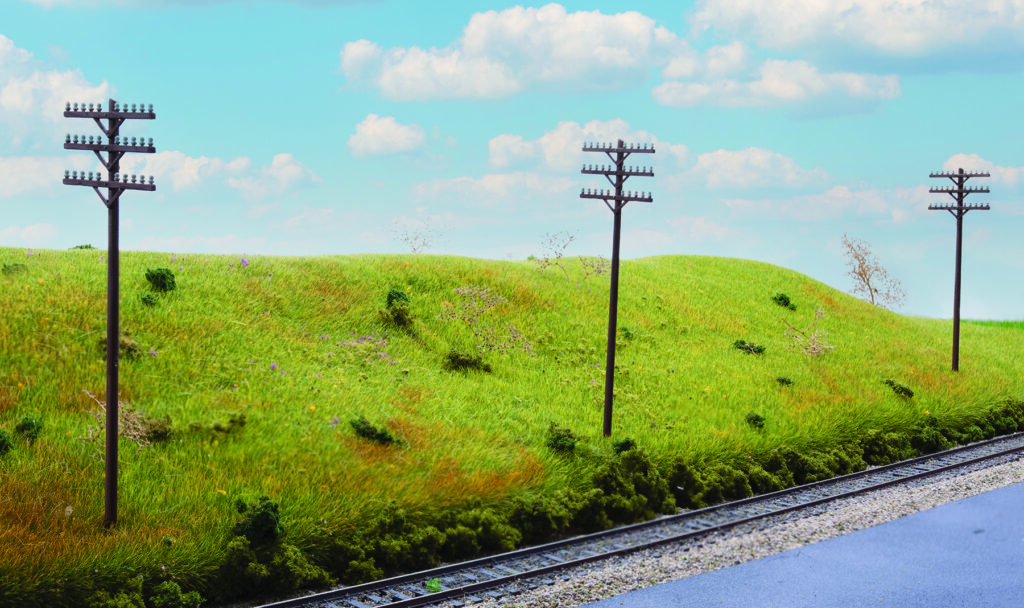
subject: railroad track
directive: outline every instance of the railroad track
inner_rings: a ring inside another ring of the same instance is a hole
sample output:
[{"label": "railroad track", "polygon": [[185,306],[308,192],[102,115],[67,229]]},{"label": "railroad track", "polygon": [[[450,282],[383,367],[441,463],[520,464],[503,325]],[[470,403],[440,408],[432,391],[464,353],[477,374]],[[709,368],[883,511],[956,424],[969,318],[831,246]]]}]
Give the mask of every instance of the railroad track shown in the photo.
[{"label": "railroad track", "polygon": [[558,571],[662,545],[688,541],[748,523],[825,504],[890,486],[960,469],[968,469],[1024,452],[1024,433],[1018,433],[910,460],[784,490],[618,528],[461,563],[265,605],[260,608],[410,608],[447,602],[453,605],[469,605],[487,599],[496,599],[553,582],[553,577]]}]

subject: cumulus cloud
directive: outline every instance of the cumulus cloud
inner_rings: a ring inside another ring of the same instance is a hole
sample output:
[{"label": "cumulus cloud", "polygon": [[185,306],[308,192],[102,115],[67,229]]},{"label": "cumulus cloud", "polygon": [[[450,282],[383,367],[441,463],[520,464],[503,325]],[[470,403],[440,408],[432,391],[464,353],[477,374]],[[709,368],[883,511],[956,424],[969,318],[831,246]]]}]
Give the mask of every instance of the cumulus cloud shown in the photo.
[{"label": "cumulus cloud", "polygon": [[762,0],[699,0],[692,22],[697,30],[714,29],[718,32],[756,41],[761,48],[786,50],[839,45],[871,50],[897,56],[919,56],[939,49],[957,47],[982,47],[995,36],[1011,41],[1018,49],[1024,29],[1024,4],[1015,0],[979,0],[971,2],[930,2],[922,0],[788,0],[784,2],[766,2]]},{"label": "cumulus cloud", "polygon": [[691,107],[701,105],[773,107],[806,105],[825,101],[834,105],[838,111],[862,109],[880,101],[900,96],[899,82],[895,75],[884,76],[854,73],[823,73],[810,63],[800,60],[778,60],[770,59],[763,62],[750,80],[742,80],[726,78],[688,81],[667,81],[652,89],[652,97],[660,104],[673,107]]},{"label": "cumulus cloud", "polygon": [[437,179],[418,184],[414,190],[416,197],[422,199],[430,199],[442,197],[448,199],[460,199],[473,206],[489,207],[512,198],[544,194],[556,195],[567,191],[573,187],[573,181],[567,177],[543,175],[529,172],[486,174],[480,177],[459,177],[451,179]]},{"label": "cumulus cloud", "polygon": [[57,233],[56,227],[48,223],[38,223],[22,227],[20,226],[11,226],[4,228],[0,228],[0,243],[10,246],[23,246],[36,247],[45,246],[51,243],[52,239]]},{"label": "cumulus cloud", "polygon": [[[1001,183],[1013,187],[1024,177],[1024,167],[1010,167],[1000,166],[975,154],[968,154],[960,153],[951,156],[942,165],[942,171],[956,171],[961,168],[967,171],[984,171],[990,173],[992,183]],[[978,178],[988,182],[990,180],[983,178]]]},{"label": "cumulus cloud", "polygon": [[539,8],[518,6],[501,11],[490,11],[474,14],[458,40],[444,48],[395,47],[385,50],[369,40],[347,42],[340,54],[342,71],[348,80],[380,89],[385,97],[398,100],[507,97],[531,86],[562,90],[617,88],[629,84],[640,84],[646,80],[650,66],[663,64],[686,48],[685,42],[650,18],[635,11],[607,15],[597,11],[568,13],[562,5],[549,4]]},{"label": "cumulus cloud", "polygon": [[288,153],[282,153],[274,156],[270,165],[262,167],[258,177],[229,178],[226,183],[231,187],[238,190],[248,199],[258,199],[268,196],[281,194],[295,185],[305,183],[318,183],[322,180]]},{"label": "cumulus cloud", "polygon": [[748,217],[755,215],[787,216],[802,222],[814,222],[844,218],[873,218],[879,221],[903,222],[911,217],[920,217],[927,213],[928,204],[932,202],[927,186],[922,186],[884,190],[872,189],[856,191],[845,185],[837,185],[823,192],[782,198],[766,199],[750,199],[730,198],[722,199],[722,203],[736,214]]},{"label": "cumulus cloud", "polygon": [[177,191],[195,187],[206,179],[235,176],[243,174],[250,169],[251,161],[248,157],[238,157],[229,161],[204,156],[198,157],[191,157],[180,151],[164,151],[143,157],[126,157],[121,164],[123,171],[153,175],[159,186],[169,180],[172,190]]},{"label": "cumulus cloud", "polygon": [[542,159],[547,168],[561,172],[578,170],[583,162],[595,162],[593,155],[582,153],[582,145],[586,142],[613,142],[620,138],[631,143],[648,143],[654,145],[661,155],[656,158],[634,156],[630,160],[631,164],[650,165],[663,158],[669,158],[672,164],[681,165],[690,161],[690,153],[686,146],[661,141],[649,132],[632,127],[621,118],[608,121],[593,120],[583,124],[571,121],[560,122],[556,127],[535,140],[526,140],[522,136],[511,134],[502,134],[489,141],[489,162],[494,166],[505,166],[514,160]]},{"label": "cumulus cloud", "polygon": [[15,131],[16,136],[24,134],[32,126],[41,122],[50,126],[50,131],[62,120],[65,101],[103,102],[111,94],[111,88],[106,82],[96,85],[87,81],[78,70],[44,70],[28,51],[17,47],[11,39],[0,34],[0,124],[5,123]]},{"label": "cumulus cloud", "polygon": [[353,155],[358,156],[380,155],[407,151],[415,149],[423,145],[425,141],[425,130],[417,124],[402,124],[397,122],[394,117],[383,117],[370,113],[363,121],[356,125],[355,132],[348,140],[348,145]]},{"label": "cumulus cloud", "polygon": [[67,158],[27,156],[23,157],[0,157],[0,199],[7,198],[29,192],[55,191],[63,186],[61,182],[64,170],[98,170],[98,163],[95,158],[80,156]]},{"label": "cumulus cloud", "polygon": [[827,172],[817,168],[809,170],[801,168],[793,159],[769,150],[753,147],[742,150],[732,151],[723,149],[698,155],[695,165],[685,173],[684,179],[695,179],[701,181],[709,188],[796,187],[817,183],[827,179]]}]

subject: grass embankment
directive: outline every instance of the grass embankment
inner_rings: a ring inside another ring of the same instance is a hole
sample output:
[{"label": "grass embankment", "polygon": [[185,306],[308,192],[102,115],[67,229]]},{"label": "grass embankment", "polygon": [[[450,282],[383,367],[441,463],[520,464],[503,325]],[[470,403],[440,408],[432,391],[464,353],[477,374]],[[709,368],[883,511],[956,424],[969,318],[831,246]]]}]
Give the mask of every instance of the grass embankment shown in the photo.
[{"label": "grass embankment", "polygon": [[[544,446],[553,422],[579,435],[582,454],[611,453],[610,441],[601,437],[608,275],[586,278],[578,261],[538,273],[535,264],[420,255],[287,258],[122,253],[121,326],[135,355],[120,363],[121,401],[150,421],[170,419],[171,438],[140,450],[128,439],[121,440],[120,521],[115,531],[103,531],[103,443],[82,440],[99,425],[92,415],[104,398],[105,251],[32,251],[0,248],[0,302],[0,429],[12,437],[13,448],[0,459],[0,604],[39,595],[64,604],[141,574],[148,584],[167,577],[210,595],[236,520],[235,500],[269,496],[280,505],[287,542],[319,559],[379,520],[391,502],[416,521],[443,522],[448,513],[481,506],[503,513],[516,498],[587,489],[590,459],[559,454]],[[630,438],[667,471],[679,461],[701,465],[766,460],[781,450],[815,451],[856,440],[870,431],[906,431],[929,419],[956,426],[980,419],[1004,399],[1024,396],[1024,346],[1015,327],[962,325],[960,373],[949,371],[950,322],[910,318],[884,311],[795,272],[757,262],[705,257],[660,257],[624,262],[621,275],[614,439]],[[475,354],[477,342],[469,325],[440,316],[467,301],[454,290],[477,285],[508,301],[478,317],[479,333],[504,341],[511,324],[532,344],[532,354],[514,349],[482,353],[492,373],[446,371],[441,361],[451,349]],[[816,359],[790,349],[783,320],[805,330],[819,307],[826,315],[816,325],[835,349]],[[405,292],[414,324],[410,332],[381,316],[389,290]],[[356,437],[349,422],[360,416],[392,433],[401,444],[386,447]],[[178,289],[155,294],[145,278],[147,268],[171,268]],[[20,436],[15,427],[28,416],[43,423],[35,442]],[[739,339],[766,347],[763,355],[745,354],[732,346]],[[886,378],[913,389],[912,399],[895,395]],[[787,293],[797,310],[780,307],[771,297]],[[751,412],[763,418],[762,429],[746,421]]]}]

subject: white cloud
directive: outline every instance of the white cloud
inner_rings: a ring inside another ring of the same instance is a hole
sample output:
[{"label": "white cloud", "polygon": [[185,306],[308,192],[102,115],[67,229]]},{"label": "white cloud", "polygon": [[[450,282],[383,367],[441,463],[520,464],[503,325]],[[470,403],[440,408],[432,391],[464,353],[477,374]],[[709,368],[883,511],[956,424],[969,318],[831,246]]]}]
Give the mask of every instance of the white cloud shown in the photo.
[{"label": "white cloud", "polygon": [[28,192],[54,191],[59,187],[64,187],[61,182],[64,170],[99,170],[99,164],[94,157],[75,156],[67,158],[22,156],[24,157],[0,157],[0,199],[11,197]]},{"label": "white cloud", "polygon": [[724,149],[698,155],[696,164],[684,175],[682,179],[698,179],[709,188],[792,187],[797,187],[820,182],[827,179],[827,173],[819,168],[807,170],[800,167],[793,159],[768,150],[754,147],[732,152]]},{"label": "white cloud", "polygon": [[305,167],[290,154],[286,153],[274,155],[271,165],[262,167],[258,177],[229,178],[226,182],[229,186],[238,190],[248,199],[256,199],[268,196],[281,194],[294,185],[302,183],[317,183],[321,181],[312,171]]},{"label": "white cloud", "polygon": [[126,157],[121,164],[122,172],[139,173],[154,176],[158,187],[166,180],[170,180],[171,189],[177,191],[198,186],[205,179],[218,177],[238,175],[248,171],[252,161],[247,157],[238,157],[229,161],[204,156],[198,157],[191,157],[180,151],[164,151],[143,157]]},{"label": "white cloud", "polygon": [[57,234],[57,230],[54,225],[47,223],[38,223],[23,227],[19,226],[12,226],[5,228],[0,228],[0,243],[9,246],[22,246],[37,247],[49,245],[52,241],[52,238]]},{"label": "white cloud", "polygon": [[733,238],[738,232],[733,229],[716,223],[705,217],[695,216],[678,216],[669,219],[666,223],[672,230],[676,240],[684,240],[690,242],[722,242]]},{"label": "white cloud", "polygon": [[848,218],[873,218],[879,221],[903,222],[912,217],[921,217],[928,213],[927,208],[935,195],[929,195],[927,186],[882,190],[874,189],[855,191],[844,185],[837,185],[824,192],[776,199],[747,199],[727,198],[720,201],[735,214],[748,218],[755,215],[772,216],[787,216],[802,222],[815,222]]},{"label": "white cloud", "polygon": [[568,13],[560,4],[549,4],[539,8],[518,6],[501,11],[490,11],[473,14],[461,38],[446,48],[395,47],[385,51],[366,39],[347,43],[340,53],[342,71],[349,80],[378,88],[386,98],[401,100],[415,100],[453,98],[496,98],[509,96],[531,86],[562,90],[618,88],[630,83],[638,85],[647,79],[649,66],[666,63],[686,47],[684,42],[652,19],[632,10],[608,16],[598,11]]},{"label": "white cloud", "polygon": [[[942,171],[956,171],[961,168],[967,171],[984,171],[990,173],[992,182],[1004,184],[1013,187],[1024,177],[1024,167],[1006,167],[996,165],[991,161],[982,158],[977,154],[968,154],[961,153],[950,156],[942,165]],[[985,178],[973,178],[983,181],[976,186],[984,185],[990,181]]]},{"label": "white cloud", "polygon": [[777,107],[826,102],[834,105],[836,110],[861,109],[879,101],[895,98],[901,94],[897,77],[893,75],[884,76],[853,73],[823,73],[806,61],[798,60],[793,61],[769,59],[762,63],[753,79],[744,81],[725,78],[700,81],[667,81],[652,89],[652,97],[660,104],[673,107],[691,107],[701,105]]},{"label": "white cloud", "polygon": [[423,128],[415,124],[405,125],[397,122],[394,117],[383,117],[370,113],[363,121],[356,125],[355,132],[348,140],[348,145],[354,156],[381,155],[407,151],[415,149],[423,145],[425,141],[425,132]]},{"label": "white cloud", "polygon": [[816,46],[847,45],[899,56],[919,56],[937,49],[970,46],[982,46],[997,36],[1012,41],[1019,49],[1024,27],[1024,4],[1017,0],[977,0],[972,2],[911,0],[788,0],[780,2],[766,2],[762,0],[700,0],[692,22],[697,29],[713,28],[720,32],[755,41],[762,48],[786,50]]},{"label": "white cloud", "polygon": [[422,200],[441,197],[462,199],[467,203],[474,206],[491,206],[514,197],[520,197],[538,194],[547,194],[556,195],[567,191],[575,185],[568,177],[548,176],[527,172],[487,174],[478,178],[468,177],[461,177],[450,179],[438,179],[418,184],[414,190],[415,195]]},{"label": "white cloud", "polygon": [[49,137],[58,132],[57,126],[62,122],[65,103],[71,101],[98,103],[104,101],[111,93],[111,87],[105,82],[95,85],[87,81],[79,71],[44,70],[28,51],[18,48],[11,39],[0,34],[0,123],[10,128],[14,136],[14,143],[18,145],[27,133],[42,129]]},{"label": "white cloud", "polygon": [[258,252],[262,254],[268,254],[270,242],[264,237],[241,237],[235,234],[229,234],[220,236],[147,236],[140,239],[129,247],[134,250],[175,252],[180,253],[226,254],[241,254]]},{"label": "white cloud", "polygon": [[515,160],[542,158],[548,168],[559,172],[578,171],[584,162],[603,162],[606,158],[598,158],[592,153],[584,153],[581,148],[585,142],[614,142],[620,138],[629,143],[646,143],[655,145],[656,152],[653,158],[643,155],[630,157],[630,164],[649,166],[666,156],[679,166],[691,161],[687,146],[659,141],[655,136],[643,130],[633,128],[621,118],[608,121],[594,120],[582,125],[573,121],[560,122],[558,126],[534,140],[526,140],[519,135],[502,134],[489,141],[490,163],[494,166],[504,166]]}]

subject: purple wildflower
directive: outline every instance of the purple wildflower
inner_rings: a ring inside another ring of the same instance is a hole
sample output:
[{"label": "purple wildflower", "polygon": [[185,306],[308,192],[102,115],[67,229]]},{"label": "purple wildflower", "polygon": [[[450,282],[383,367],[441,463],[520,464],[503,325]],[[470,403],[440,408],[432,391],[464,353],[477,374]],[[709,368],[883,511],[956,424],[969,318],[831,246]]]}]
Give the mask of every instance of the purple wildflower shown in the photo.
[{"label": "purple wildflower", "polygon": [[248,260],[244,258],[241,258],[240,261],[242,267],[247,267],[249,264]]},{"label": "purple wildflower", "polygon": [[270,367],[271,370],[275,370],[277,367],[276,363],[272,363]]},{"label": "purple wildflower", "polygon": [[157,356],[157,351],[156,353],[155,349],[151,348],[149,351],[149,354],[153,356]]}]

